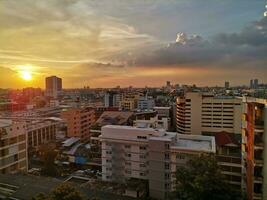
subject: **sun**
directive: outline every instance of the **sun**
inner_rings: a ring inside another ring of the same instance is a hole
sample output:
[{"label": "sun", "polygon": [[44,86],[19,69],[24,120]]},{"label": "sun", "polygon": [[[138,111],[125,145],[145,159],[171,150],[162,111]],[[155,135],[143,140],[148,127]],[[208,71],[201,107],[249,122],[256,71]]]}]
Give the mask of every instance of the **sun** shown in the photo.
[{"label": "sun", "polygon": [[26,81],[31,81],[32,79],[32,73],[29,71],[21,71],[20,75],[21,73],[20,77],[21,75],[22,80],[23,79]]}]

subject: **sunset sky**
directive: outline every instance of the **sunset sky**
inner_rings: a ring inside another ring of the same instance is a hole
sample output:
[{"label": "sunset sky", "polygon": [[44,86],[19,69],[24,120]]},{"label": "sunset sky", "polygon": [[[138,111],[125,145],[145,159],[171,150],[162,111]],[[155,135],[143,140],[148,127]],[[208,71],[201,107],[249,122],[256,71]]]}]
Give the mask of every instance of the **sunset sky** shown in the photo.
[{"label": "sunset sky", "polygon": [[87,86],[94,87],[113,87],[118,85],[125,86],[159,86],[164,84],[166,80],[182,84],[215,85],[222,85],[226,79],[234,85],[241,84],[248,84],[250,78],[258,78],[262,82],[267,82],[267,17],[263,17],[266,10],[266,0],[0,0],[0,88],[20,88],[29,86],[44,87],[44,78],[53,74],[63,78],[63,87],[70,88]]}]

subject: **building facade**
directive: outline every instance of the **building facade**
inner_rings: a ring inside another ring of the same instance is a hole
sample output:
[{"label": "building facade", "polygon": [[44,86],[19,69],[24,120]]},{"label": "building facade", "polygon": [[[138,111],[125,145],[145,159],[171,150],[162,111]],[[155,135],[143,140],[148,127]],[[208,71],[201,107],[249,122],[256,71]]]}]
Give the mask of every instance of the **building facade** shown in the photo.
[{"label": "building facade", "polygon": [[0,173],[16,173],[22,171],[27,172],[28,168],[27,149],[27,140],[26,127],[25,123],[19,122],[14,122],[11,120],[1,119],[0,122]]},{"label": "building facade", "polygon": [[175,180],[174,176],[177,167],[185,165],[186,161],[193,156],[197,156],[203,153],[216,153],[214,137],[208,136],[203,136],[183,135],[172,132],[167,132],[163,130],[157,130],[150,128],[144,128],[124,126],[119,126],[109,125],[102,127],[100,139],[102,144],[102,180],[104,181],[125,182],[132,178],[144,180],[148,182],[150,196],[159,199],[167,199],[170,193],[175,187]]},{"label": "building facade", "polygon": [[208,135],[223,131],[227,132],[241,135],[241,123],[242,103],[242,99],[233,97],[225,97],[223,96],[215,97],[212,95],[206,95],[202,93],[198,92],[189,92],[182,96],[177,98],[176,105],[176,124],[177,132],[183,134],[208,134]]},{"label": "building facade", "polygon": [[62,79],[55,76],[49,76],[51,77],[46,77],[45,81],[46,89],[46,96],[57,99],[59,93],[62,89]]},{"label": "building facade", "polygon": [[242,123],[242,160],[243,184],[243,188],[247,193],[249,200],[263,200],[267,199],[267,100],[262,99],[248,98],[244,98],[243,110]]},{"label": "building facade", "polygon": [[71,108],[66,110],[61,113],[61,117],[65,122],[67,126],[67,137],[78,137],[82,139],[85,139],[89,137],[90,133],[90,129],[91,125],[95,123],[95,112],[93,108],[87,107],[89,108]]}]

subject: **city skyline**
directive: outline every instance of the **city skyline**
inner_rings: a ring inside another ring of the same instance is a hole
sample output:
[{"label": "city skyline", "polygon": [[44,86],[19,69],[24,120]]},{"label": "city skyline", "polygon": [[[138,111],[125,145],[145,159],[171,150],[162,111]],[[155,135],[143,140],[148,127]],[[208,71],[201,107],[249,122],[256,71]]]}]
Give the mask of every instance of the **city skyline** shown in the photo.
[{"label": "city skyline", "polygon": [[114,87],[118,85],[125,87],[131,85],[136,87],[153,86],[162,86],[167,79],[174,83],[187,84],[196,84],[201,86],[212,85],[223,85],[225,80],[230,81],[230,85],[248,85],[248,81],[253,78],[257,78],[262,82],[267,82],[266,75],[267,27],[267,19],[264,15],[266,1],[262,0],[248,1],[198,1],[194,0],[186,1],[182,0],[166,2],[162,1],[127,1],[123,3],[116,0],[99,2],[79,0],[67,1],[50,1],[34,2],[30,0],[16,1],[8,1],[4,0],[1,4],[0,23],[0,72],[2,76],[0,83],[0,88],[44,87],[44,80],[46,76],[56,75],[63,78],[65,88],[77,88],[85,86],[96,87]]}]

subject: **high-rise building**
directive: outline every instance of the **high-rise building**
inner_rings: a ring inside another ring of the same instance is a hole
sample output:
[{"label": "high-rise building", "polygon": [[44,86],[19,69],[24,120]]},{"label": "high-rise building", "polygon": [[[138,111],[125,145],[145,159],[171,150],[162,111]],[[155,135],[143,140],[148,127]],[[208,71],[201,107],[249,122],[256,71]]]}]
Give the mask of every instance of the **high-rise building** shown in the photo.
[{"label": "high-rise building", "polygon": [[254,89],[257,89],[258,87],[258,83],[259,85],[258,80],[259,79],[254,79]]},{"label": "high-rise building", "polygon": [[176,122],[177,132],[183,134],[192,134],[197,135],[201,134],[208,135],[213,135],[216,133],[223,131],[230,133],[239,134],[241,135],[241,110],[242,99],[233,97],[223,96],[215,96],[198,92],[189,92],[182,96],[178,97],[176,103],[177,108],[176,111]]},{"label": "high-rise building", "polygon": [[105,93],[104,98],[104,106],[107,107],[119,107],[120,103],[121,102],[123,97],[123,93],[119,93],[115,91],[109,91]]},{"label": "high-rise building", "polygon": [[123,183],[132,178],[147,181],[149,186],[149,193],[151,197],[159,199],[167,199],[169,195],[175,188],[175,173],[177,168],[186,165],[187,161],[193,157],[204,153],[215,153],[216,151],[214,137],[209,136],[189,135],[183,135],[172,132],[167,132],[163,130],[157,130],[150,128],[144,128],[125,126],[106,125],[102,129],[100,138],[102,145],[102,180],[105,181],[119,182]]},{"label": "high-rise building", "polygon": [[248,200],[263,200],[267,199],[267,100],[261,99],[252,98],[246,97],[248,98],[244,98],[243,108],[242,125],[242,146],[243,186],[244,189],[247,193]]},{"label": "high-rise building", "polygon": [[252,78],[250,81],[250,88],[253,89],[254,87],[254,82]]},{"label": "high-rise building", "polygon": [[49,76],[51,77],[46,77],[46,81],[45,79],[46,85],[46,96],[54,98],[57,98],[59,93],[62,89],[62,79],[55,76]]},{"label": "high-rise building", "polygon": [[230,84],[229,81],[226,81],[225,84],[225,89],[229,89],[230,88]]},{"label": "high-rise building", "polygon": [[28,168],[27,149],[27,142],[26,127],[25,123],[21,122],[14,122],[11,120],[4,119],[0,119],[0,173],[14,173],[22,171],[26,172]]}]

